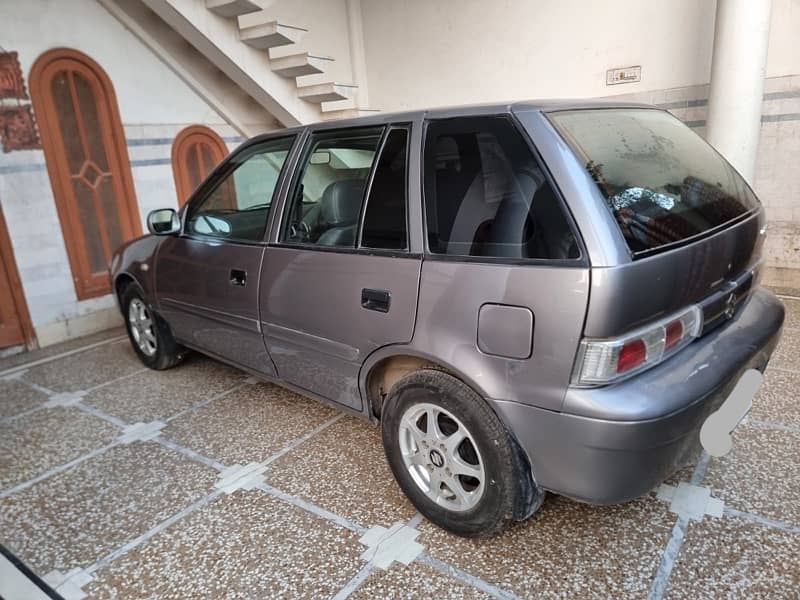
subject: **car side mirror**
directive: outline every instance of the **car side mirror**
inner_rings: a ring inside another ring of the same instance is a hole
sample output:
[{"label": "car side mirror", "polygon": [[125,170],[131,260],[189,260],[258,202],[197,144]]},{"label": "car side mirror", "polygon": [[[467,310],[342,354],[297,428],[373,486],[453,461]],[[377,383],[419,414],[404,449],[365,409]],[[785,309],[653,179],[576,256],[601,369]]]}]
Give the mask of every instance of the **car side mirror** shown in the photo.
[{"label": "car side mirror", "polygon": [[175,210],[171,209],[158,209],[150,212],[147,217],[147,227],[149,232],[154,235],[172,235],[180,232],[181,226],[180,218]]}]

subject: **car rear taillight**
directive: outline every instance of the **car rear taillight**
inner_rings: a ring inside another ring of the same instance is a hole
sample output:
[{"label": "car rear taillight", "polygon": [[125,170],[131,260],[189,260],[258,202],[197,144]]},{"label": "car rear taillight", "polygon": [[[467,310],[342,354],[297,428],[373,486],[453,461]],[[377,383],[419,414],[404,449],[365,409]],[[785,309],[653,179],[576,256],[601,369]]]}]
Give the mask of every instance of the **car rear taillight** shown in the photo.
[{"label": "car rear taillight", "polygon": [[680,342],[683,337],[684,330],[683,327],[683,322],[680,320],[675,320],[665,325],[665,350],[669,350]]},{"label": "car rear taillight", "polygon": [[598,339],[586,338],[581,341],[579,352],[573,373],[573,385],[603,385],[628,377],[655,365],[682,349],[697,337],[702,328],[702,313],[699,307],[693,305],[683,311],[619,337],[608,339]]},{"label": "car rear taillight", "polygon": [[623,373],[635,368],[644,363],[647,357],[646,346],[641,339],[634,339],[624,344],[620,350],[617,362],[617,373]]}]

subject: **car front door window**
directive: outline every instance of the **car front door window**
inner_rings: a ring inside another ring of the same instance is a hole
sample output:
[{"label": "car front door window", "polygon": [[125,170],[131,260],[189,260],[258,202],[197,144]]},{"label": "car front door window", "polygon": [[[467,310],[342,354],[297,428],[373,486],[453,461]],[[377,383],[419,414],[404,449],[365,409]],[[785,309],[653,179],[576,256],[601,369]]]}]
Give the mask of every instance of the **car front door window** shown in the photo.
[{"label": "car front door window", "polygon": [[263,143],[232,159],[227,166],[228,171],[207,195],[189,207],[186,222],[186,234],[244,242],[257,242],[263,239],[268,214],[279,175],[295,138],[282,138]]}]

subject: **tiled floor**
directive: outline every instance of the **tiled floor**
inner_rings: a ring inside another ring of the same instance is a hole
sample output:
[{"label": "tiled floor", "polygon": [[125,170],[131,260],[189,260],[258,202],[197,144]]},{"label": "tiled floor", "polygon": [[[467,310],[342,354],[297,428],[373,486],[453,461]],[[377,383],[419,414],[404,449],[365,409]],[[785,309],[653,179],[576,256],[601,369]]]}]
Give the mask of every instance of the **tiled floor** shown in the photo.
[{"label": "tiled floor", "polygon": [[[144,371],[118,330],[94,337],[57,348],[0,361],[0,427],[0,541],[49,582],[77,571],[79,586],[59,588],[70,600],[84,594],[91,598],[423,598],[606,598],[800,598],[800,301],[785,300],[789,312],[784,335],[749,418],[736,432],[731,454],[680,472],[668,481],[674,485],[693,478],[725,503],[723,516],[686,520],[653,494],[621,506],[592,507],[551,495],[537,515],[490,540],[464,540],[423,521],[397,487],[383,457],[379,431],[371,425],[197,355],[169,372]],[[397,522],[412,527],[422,551],[410,564],[393,563],[386,571],[363,559],[362,535],[375,526],[388,528]],[[237,465],[253,470],[248,484],[230,493],[218,484],[223,469]],[[137,424],[151,433],[134,442],[120,436],[124,428]]]}]

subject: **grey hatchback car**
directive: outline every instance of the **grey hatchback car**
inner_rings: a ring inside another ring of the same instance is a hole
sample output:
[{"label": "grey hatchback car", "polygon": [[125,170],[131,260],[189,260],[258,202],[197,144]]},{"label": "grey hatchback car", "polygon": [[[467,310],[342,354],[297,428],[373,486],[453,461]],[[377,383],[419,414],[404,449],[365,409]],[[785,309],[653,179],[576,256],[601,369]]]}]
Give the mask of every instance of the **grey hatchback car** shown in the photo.
[{"label": "grey hatchback car", "polygon": [[645,105],[574,102],[519,103],[389,114],[287,129],[250,139],[225,159],[194,192],[180,213],[161,209],[148,215],[149,235],[124,245],[113,257],[111,275],[134,349],[145,364],[158,370],[175,366],[190,348],[297,391],[380,423],[387,460],[401,488],[423,515],[446,529],[467,536],[489,535],[537,510],[548,491],[595,504],[619,503],[641,496],[698,455],[700,428],[748,368],[763,371],[779,339],[785,311],[774,295],[758,286],[766,228],[764,212],[749,186],[721,156],[670,113]]}]

